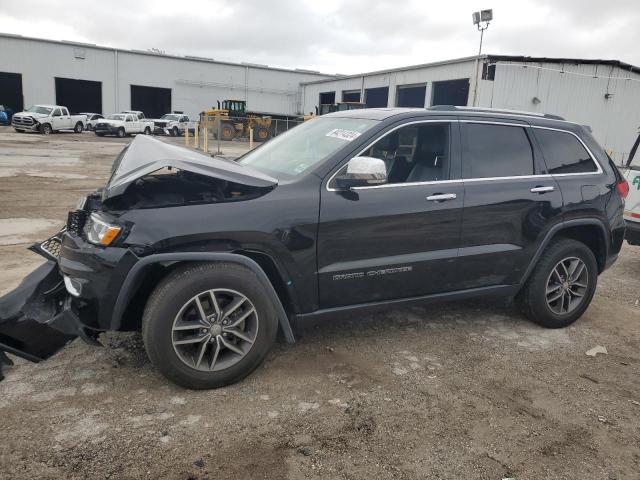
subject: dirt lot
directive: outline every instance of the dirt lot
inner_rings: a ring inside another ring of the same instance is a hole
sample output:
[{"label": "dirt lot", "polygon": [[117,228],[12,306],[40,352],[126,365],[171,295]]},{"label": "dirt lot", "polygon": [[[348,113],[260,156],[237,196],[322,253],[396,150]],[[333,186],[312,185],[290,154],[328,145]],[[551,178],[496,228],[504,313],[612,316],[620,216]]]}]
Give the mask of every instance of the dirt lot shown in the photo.
[{"label": "dirt lot", "polygon": [[[625,245],[620,260],[602,276],[593,304],[578,324],[563,330],[544,330],[524,320],[507,301],[479,300],[345,317],[298,327],[296,346],[278,345],[264,366],[240,384],[214,391],[190,392],[167,383],[148,363],[138,335],[112,334],[102,337],[105,348],[90,347],[78,340],[50,360],[38,365],[18,360],[0,386],[0,478],[46,478],[295,479],[425,478],[452,479],[637,479],[640,475],[640,248]],[[40,260],[24,247],[56,231],[80,195],[104,184],[112,160],[125,141],[96,138],[93,134],[21,135],[0,129],[0,291],[10,291]],[[222,148],[227,155],[237,155],[244,146],[233,143]],[[584,353],[599,344],[609,352],[590,357]]]}]

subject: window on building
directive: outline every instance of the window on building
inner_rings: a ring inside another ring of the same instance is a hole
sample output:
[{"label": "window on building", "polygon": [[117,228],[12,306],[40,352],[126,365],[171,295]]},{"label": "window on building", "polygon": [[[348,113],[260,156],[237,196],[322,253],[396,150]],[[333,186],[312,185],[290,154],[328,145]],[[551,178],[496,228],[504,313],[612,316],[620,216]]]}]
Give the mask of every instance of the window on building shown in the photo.
[{"label": "window on building", "polygon": [[576,137],[570,133],[552,130],[540,129],[535,129],[535,135],[539,142],[549,173],[553,174],[568,173],[587,173],[597,171],[597,168],[591,157],[580,141]]},{"label": "window on building", "polygon": [[533,150],[527,133],[523,127],[488,124],[466,124],[466,144],[464,160],[464,178],[482,178],[532,175],[534,171],[534,161]]}]

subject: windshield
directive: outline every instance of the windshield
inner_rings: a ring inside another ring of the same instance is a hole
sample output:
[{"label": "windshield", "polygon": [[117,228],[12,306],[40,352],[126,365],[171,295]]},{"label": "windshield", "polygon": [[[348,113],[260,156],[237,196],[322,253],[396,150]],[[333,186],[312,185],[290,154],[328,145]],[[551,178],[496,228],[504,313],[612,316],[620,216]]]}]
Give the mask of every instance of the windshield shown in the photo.
[{"label": "windshield", "polygon": [[107,119],[114,120],[124,121],[125,117],[125,115],[121,114],[112,114],[107,117]]},{"label": "windshield", "polygon": [[291,178],[297,176],[325,159],[355,139],[379,121],[368,119],[325,117],[312,119],[303,123],[276,137],[267,143],[243,156],[238,162],[279,177]]},{"label": "windshield", "polygon": [[39,105],[35,105],[26,110],[28,112],[42,114],[48,115],[51,113],[53,109],[49,107],[37,106]]},{"label": "windshield", "polygon": [[167,120],[171,120],[178,121],[180,116],[179,115],[169,114],[165,114],[163,115],[162,115],[161,119]]}]

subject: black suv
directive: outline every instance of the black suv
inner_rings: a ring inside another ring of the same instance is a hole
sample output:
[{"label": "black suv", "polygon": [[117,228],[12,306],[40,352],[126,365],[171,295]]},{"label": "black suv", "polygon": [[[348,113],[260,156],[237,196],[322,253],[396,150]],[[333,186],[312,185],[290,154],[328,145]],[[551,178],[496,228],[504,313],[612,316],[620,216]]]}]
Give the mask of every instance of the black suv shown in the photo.
[{"label": "black suv", "polygon": [[425,301],[490,295],[515,296],[527,318],[552,329],[569,325],[582,315],[594,295],[598,275],[615,261],[624,237],[623,208],[626,182],[586,128],[549,115],[437,106],[430,109],[374,109],[339,112],[308,121],[233,161],[211,157],[140,135],[116,158],[107,187],[81,200],[77,210],[70,212],[66,229],[33,249],[50,259],[0,302],[0,349],[35,361],[46,358],[77,335],[91,342],[104,330],[141,330],[149,357],[168,379],[190,388],[215,388],[244,378],[264,360],[280,330],[289,343],[294,341],[291,325],[295,320],[374,307],[408,305]]}]

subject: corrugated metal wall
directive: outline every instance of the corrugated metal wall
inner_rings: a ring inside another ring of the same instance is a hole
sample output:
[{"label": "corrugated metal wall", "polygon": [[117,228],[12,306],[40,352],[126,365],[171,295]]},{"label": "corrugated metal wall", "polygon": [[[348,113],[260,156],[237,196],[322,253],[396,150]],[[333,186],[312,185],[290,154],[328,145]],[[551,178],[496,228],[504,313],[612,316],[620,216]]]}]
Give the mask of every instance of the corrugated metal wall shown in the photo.
[{"label": "corrugated metal wall", "polygon": [[300,83],[329,77],[325,75],[279,69],[261,68],[254,66],[203,61],[167,56],[159,56],[136,52],[0,35],[0,72],[22,73],[24,101],[26,106],[38,103],[56,103],[54,77],[100,81],[102,85],[102,97],[103,113],[107,114],[131,108],[130,99],[130,85],[140,85],[172,89],[172,109],[184,112],[193,116],[220,100],[230,98],[247,100],[248,108],[252,110],[282,115],[292,115],[301,113]]},{"label": "corrugated metal wall", "polygon": [[501,61],[496,64],[495,81],[480,80],[477,104],[484,107],[503,108],[557,114],[570,121],[591,126],[595,137],[604,148],[612,150],[617,163],[622,161],[627,157],[640,125],[640,75],[623,70],[619,67],[601,64],[518,63]]}]

